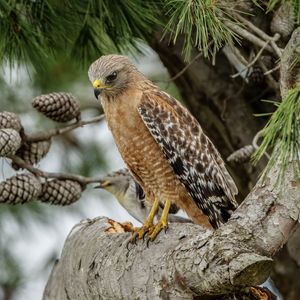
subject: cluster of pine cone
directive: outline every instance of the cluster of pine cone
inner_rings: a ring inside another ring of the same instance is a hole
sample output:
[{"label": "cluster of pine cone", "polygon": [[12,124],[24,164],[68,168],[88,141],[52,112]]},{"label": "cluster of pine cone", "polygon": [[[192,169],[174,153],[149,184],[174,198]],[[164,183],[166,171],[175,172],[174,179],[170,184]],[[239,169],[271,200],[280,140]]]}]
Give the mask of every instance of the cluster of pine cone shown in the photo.
[{"label": "cluster of pine cone", "polygon": [[[61,205],[69,205],[79,199],[84,188],[80,183],[72,180],[47,179],[28,173],[20,173],[0,183],[0,203],[8,203],[12,204],[25,203],[36,199],[46,203]],[[0,112],[0,157],[10,157],[14,155],[19,157],[27,164],[33,166],[46,156],[51,146],[51,139],[40,140],[33,142],[28,139],[26,135],[20,119],[18,115],[12,112],[5,112]],[[80,121],[80,108],[78,100],[72,95],[68,93],[50,93],[52,94],[42,95],[37,97],[33,100],[32,104],[35,109],[49,118],[57,122],[66,122],[75,119]],[[19,169],[20,165],[12,164],[12,168]]]}]

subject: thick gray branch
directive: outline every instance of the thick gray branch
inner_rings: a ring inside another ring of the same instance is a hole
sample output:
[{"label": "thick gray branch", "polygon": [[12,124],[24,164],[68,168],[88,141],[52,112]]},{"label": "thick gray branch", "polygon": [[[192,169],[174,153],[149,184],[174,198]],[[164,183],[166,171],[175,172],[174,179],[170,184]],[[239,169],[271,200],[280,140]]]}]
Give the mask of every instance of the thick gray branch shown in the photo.
[{"label": "thick gray branch", "polygon": [[287,94],[288,90],[293,87],[300,82],[300,27],[298,27],[293,33],[289,41],[281,58],[281,77],[280,81],[281,89],[281,93],[283,97]]},{"label": "thick gray branch", "polygon": [[85,221],[74,227],[66,241],[60,261],[56,265],[45,290],[44,299],[171,299],[192,299],[193,295],[219,294],[245,287],[262,283],[269,275],[272,264],[271,257],[281,248],[295,228],[299,219],[300,205],[300,183],[294,180],[291,167],[287,174],[284,190],[280,192],[275,186],[277,170],[273,169],[268,176],[264,185],[260,181],[235,213],[229,222],[214,233],[192,224],[171,224],[167,234],[161,233],[155,242],[150,243],[148,248],[146,241],[138,241],[136,245],[130,245],[130,250],[125,249],[130,234],[110,234],[104,231],[109,226],[105,217]]}]

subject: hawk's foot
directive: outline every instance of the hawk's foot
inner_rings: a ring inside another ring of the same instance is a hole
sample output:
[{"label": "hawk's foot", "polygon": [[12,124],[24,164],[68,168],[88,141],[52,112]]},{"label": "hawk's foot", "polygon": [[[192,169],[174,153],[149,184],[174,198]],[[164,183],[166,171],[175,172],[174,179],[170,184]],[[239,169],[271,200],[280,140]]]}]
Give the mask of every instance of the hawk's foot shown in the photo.
[{"label": "hawk's foot", "polygon": [[154,203],[148,216],[142,227],[138,228],[136,228],[132,231],[134,232],[130,240],[130,242],[134,242],[135,243],[137,238],[140,239],[142,239],[145,235],[145,234],[149,232],[150,233],[152,232],[154,227],[153,222],[154,219],[157,212],[159,208],[159,200],[157,199],[155,199]]},{"label": "hawk's foot", "polygon": [[161,230],[164,229],[165,231],[166,232],[168,228],[168,222],[163,220],[159,220],[159,221],[153,228],[152,232],[150,233],[149,240],[154,241]]},{"label": "hawk's foot", "polygon": [[164,229],[166,233],[166,231],[168,227],[168,215],[171,205],[171,201],[169,200],[168,199],[165,203],[163,211],[160,219],[156,225],[154,227],[151,233],[150,232],[149,240],[154,241],[161,230]]},{"label": "hawk's foot", "polygon": [[138,228],[133,228],[132,233],[133,233],[131,237],[127,242],[126,248],[129,250],[129,245],[132,244],[136,244],[137,239],[142,239],[145,235],[148,232],[152,232],[154,227],[154,225],[149,223],[145,223],[142,227]]},{"label": "hawk's foot", "polygon": [[150,233],[154,230],[154,226],[153,223],[149,222],[145,222],[142,227],[138,228],[136,228],[135,233],[137,238],[139,239],[143,239],[146,233]]}]

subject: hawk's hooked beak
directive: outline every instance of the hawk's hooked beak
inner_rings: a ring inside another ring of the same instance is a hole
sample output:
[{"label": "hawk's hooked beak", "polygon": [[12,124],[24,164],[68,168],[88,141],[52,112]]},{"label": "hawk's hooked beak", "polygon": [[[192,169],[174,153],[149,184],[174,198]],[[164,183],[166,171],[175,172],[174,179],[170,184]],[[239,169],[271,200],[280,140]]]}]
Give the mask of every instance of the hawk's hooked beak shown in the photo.
[{"label": "hawk's hooked beak", "polygon": [[94,87],[94,94],[97,100],[98,98],[98,97],[101,93],[102,90],[100,89],[95,89]]},{"label": "hawk's hooked beak", "polygon": [[105,85],[98,79],[94,81],[93,84],[94,90],[94,94],[96,98],[97,100],[98,98],[98,97],[101,93],[103,89],[109,88],[111,86]]}]

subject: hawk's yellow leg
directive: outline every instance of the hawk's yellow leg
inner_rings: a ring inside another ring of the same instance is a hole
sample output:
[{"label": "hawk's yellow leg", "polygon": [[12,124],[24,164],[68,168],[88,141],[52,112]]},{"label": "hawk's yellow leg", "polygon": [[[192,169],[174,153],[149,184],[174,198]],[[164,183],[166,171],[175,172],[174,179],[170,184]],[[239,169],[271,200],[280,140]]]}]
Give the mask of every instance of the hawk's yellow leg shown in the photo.
[{"label": "hawk's yellow leg", "polygon": [[143,238],[145,234],[149,231],[152,231],[153,226],[154,228],[153,221],[157,212],[159,208],[159,200],[156,198],[149,214],[147,218],[142,227],[137,230],[138,238],[141,239]]},{"label": "hawk's yellow leg", "polygon": [[161,230],[164,229],[166,230],[168,227],[168,215],[171,205],[171,201],[169,200],[167,200],[164,205],[164,208],[160,219],[156,225],[154,226],[149,238],[150,238],[151,241],[154,241]]}]

